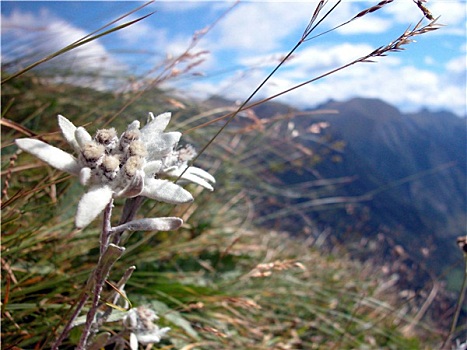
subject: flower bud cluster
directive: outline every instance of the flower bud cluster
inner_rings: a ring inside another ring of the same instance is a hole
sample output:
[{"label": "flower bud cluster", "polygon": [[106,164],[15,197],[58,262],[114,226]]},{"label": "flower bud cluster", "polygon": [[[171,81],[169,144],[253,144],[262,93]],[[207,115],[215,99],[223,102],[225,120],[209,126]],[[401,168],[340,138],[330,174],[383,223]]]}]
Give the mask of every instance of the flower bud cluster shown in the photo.
[{"label": "flower bud cluster", "polygon": [[[132,332],[132,335],[138,343],[145,345],[153,343],[158,343],[164,334],[171,330],[168,327],[160,328],[152,322],[159,319],[153,310],[144,306],[139,306],[139,307],[130,309],[123,320],[123,324],[126,329]],[[133,347],[137,349],[137,345]]]},{"label": "flower bud cluster", "polygon": [[77,142],[81,145],[80,149],[79,160],[83,166],[80,172],[80,180],[83,185],[102,184],[108,184],[118,193],[135,182],[135,177],[140,177],[144,176],[143,169],[146,163],[145,159],[148,153],[145,144],[141,141],[140,136],[139,124],[132,123],[124,133],[118,138],[115,128],[98,130],[94,138],[84,137]]},{"label": "flower bud cluster", "polygon": [[188,144],[174,151],[163,159],[163,167],[166,171],[174,167],[180,167],[187,164],[188,162],[192,160],[196,157],[197,153],[195,149],[192,145]]}]

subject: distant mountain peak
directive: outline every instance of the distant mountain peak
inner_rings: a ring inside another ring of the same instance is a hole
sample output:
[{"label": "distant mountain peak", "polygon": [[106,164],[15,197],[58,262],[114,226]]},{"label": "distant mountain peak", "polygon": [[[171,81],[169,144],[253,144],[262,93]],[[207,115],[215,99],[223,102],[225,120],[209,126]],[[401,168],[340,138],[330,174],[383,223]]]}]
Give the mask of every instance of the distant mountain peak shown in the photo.
[{"label": "distant mountain peak", "polygon": [[[320,107],[333,108],[345,113],[346,116],[353,116],[370,120],[381,121],[397,120],[401,118],[402,114],[397,108],[380,99],[374,98],[363,98],[357,97],[343,102],[331,101]],[[340,114],[344,116],[344,113]]]}]

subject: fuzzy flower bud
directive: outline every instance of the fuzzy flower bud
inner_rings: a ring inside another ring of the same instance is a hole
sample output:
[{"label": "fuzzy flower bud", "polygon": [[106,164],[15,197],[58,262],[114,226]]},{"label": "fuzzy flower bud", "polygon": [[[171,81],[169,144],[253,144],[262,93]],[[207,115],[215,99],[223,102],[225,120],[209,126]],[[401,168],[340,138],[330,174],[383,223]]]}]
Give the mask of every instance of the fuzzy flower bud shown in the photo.
[{"label": "fuzzy flower bud", "polygon": [[131,142],[132,142],[139,139],[140,137],[140,131],[137,129],[129,129],[123,133],[120,139],[120,149],[121,151],[125,151]]},{"label": "fuzzy flower bud", "polygon": [[143,142],[139,140],[135,140],[129,144],[128,150],[128,154],[130,157],[133,156],[146,157],[147,153],[146,147],[145,146]]},{"label": "fuzzy flower bud", "polygon": [[130,179],[133,178],[138,170],[141,170],[144,164],[144,159],[138,156],[131,156],[133,157],[129,157],[124,166],[124,170],[126,177]]},{"label": "fuzzy flower bud", "polygon": [[120,163],[119,159],[115,156],[108,155],[104,157],[101,165],[101,169],[103,173],[103,176],[110,181],[112,181],[118,174]]},{"label": "fuzzy flower bud", "polygon": [[88,167],[92,169],[99,165],[104,155],[105,149],[103,145],[98,144],[92,141],[86,144],[85,144],[82,150],[81,154],[84,160]]},{"label": "fuzzy flower bud", "polygon": [[104,129],[98,130],[94,138],[96,142],[103,145],[107,154],[112,152],[112,151],[117,145],[119,141],[115,128],[110,128],[112,129]]}]

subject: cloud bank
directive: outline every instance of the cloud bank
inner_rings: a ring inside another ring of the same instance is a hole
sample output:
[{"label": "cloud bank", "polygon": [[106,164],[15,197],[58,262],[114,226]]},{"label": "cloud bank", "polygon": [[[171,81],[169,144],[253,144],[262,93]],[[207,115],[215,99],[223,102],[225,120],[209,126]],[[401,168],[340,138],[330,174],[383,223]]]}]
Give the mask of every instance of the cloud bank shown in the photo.
[{"label": "cloud bank", "polygon": [[[154,5],[156,13],[147,19],[114,34],[113,39],[94,41],[79,48],[61,58],[72,70],[98,71],[107,75],[136,74],[142,78],[169,57],[176,57],[190,45],[196,32],[208,28],[208,32],[200,38],[192,53],[206,51],[205,59],[196,69],[197,75],[180,76],[166,85],[198,98],[205,98],[215,93],[234,99],[244,99],[251,93],[300,38],[313,12],[315,3],[306,2],[262,1],[241,2],[225,15],[221,14],[233,3],[192,1],[181,6],[179,2],[165,1]],[[417,43],[409,44],[404,52],[390,54],[374,63],[359,64],[282,96],[279,100],[301,107],[311,107],[330,99],[345,100],[356,96],[380,98],[405,111],[413,111],[425,108],[436,110],[446,109],[461,115],[466,114],[465,19],[466,4],[461,1],[430,1],[429,6],[435,16],[441,15],[440,22],[448,26],[418,38]],[[415,25],[422,15],[412,1],[398,1],[335,31],[305,43],[260,92],[259,97],[268,97],[354,60],[393,40],[405,30],[409,24]],[[76,21],[65,20],[48,5],[36,13],[16,10],[7,15],[2,14],[2,62],[16,62],[22,65],[55,51],[86,35],[91,30],[80,25],[78,20],[87,13],[76,13]],[[343,2],[318,28],[316,34],[330,29],[351,18],[365,7],[375,3],[362,1]]]}]

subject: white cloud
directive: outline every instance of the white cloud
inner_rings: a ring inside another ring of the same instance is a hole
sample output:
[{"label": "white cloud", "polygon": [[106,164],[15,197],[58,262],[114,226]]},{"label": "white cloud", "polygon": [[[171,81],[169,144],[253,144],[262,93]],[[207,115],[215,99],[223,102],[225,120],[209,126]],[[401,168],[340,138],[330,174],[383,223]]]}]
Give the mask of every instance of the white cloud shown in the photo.
[{"label": "white cloud", "polygon": [[[279,100],[289,104],[304,108],[313,107],[330,99],[345,100],[355,97],[379,98],[396,106],[407,113],[419,110],[422,106],[436,110],[444,109],[453,111],[460,115],[465,115],[466,104],[465,89],[465,84],[454,81],[447,75],[412,66],[404,66],[401,59],[397,57],[383,57],[376,63],[359,63],[323,79],[299,88],[282,96]],[[370,46],[363,44],[359,45],[341,44],[343,45],[315,47],[304,50],[303,54],[291,62],[287,69],[279,71],[260,92],[257,97],[265,98],[279,93],[334,68],[346,63],[372,50]],[[234,100],[239,99],[243,100],[256,88],[266,75],[268,70],[255,69],[242,76],[240,72],[234,77],[215,83],[198,81],[187,87],[188,91],[196,91],[199,97],[206,97],[212,94],[221,94]],[[463,62],[459,59],[447,64],[454,72],[462,69],[458,66]]]},{"label": "white cloud", "polygon": [[[423,14],[413,1],[396,1],[384,7],[381,12],[385,15],[389,15],[391,18],[391,20],[397,23],[403,23],[405,24],[410,23],[414,24],[423,17]],[[426,7],[430,9],[431,2],[427,2],[429,3],[425,3]]]},{"label": "white cloud", "polygon": [[464,114],[467,114],[467,77],[466,54],[466,48],[465,43],[457,50],[455,51],[458,56],[452,57],[445,62],[444,63],[445,74],[443,74],[443,79],[450,84],[457,86],[463,89],[464,109]]},{"label": "white cloud", "polygon": [[[440,17],[438,22],[446,26],[440,30],[434,32],[438,34],[452,34],[465,36],[466,31],[465,27],[467,4],[464,0],[432,0],[425,3],[424,6],[429,9],[434,18]],[[422,18],[422,13],[412,1],[399,1],[393,6],[388,6],[386,12],[391,14],[393,20],[402,23],[410,23],[415,24],[413,18]]]},{"label": "white cloud", "polygon": [[[292,92],[282,98],[283,101],[304,107],[309,107],[325,101],[329,99],[346,100],[353,97],[364,97],[379,98],[395,105],[403,111],[418,111],[422,105],[436,110],[441,109],[452,109],[460,115],[464,115],[466,105],[464,88],[440,77],[432,72],[411,66],[389,67],[381,63],[367,64],[369,63],[354,66]],[[268,94],[275,94],[293,85],[291,81],[286,79],[276,78],[273,83],[266,88]]]},{"label": "white cloud", "polygon": [[460,73],[465,75],[466,71],[466,57],[464,56],[460,56],[449,60],[446,64],[446,69],[451,72],[456,73]]},{"label": "white cloud", "polygon": [[[32,13],[15,10],[8,16],[2,15],[2,60],[4,64],[8,61],[16,61],[23,66],[49,55],[86,36],[87,32],[65,21],[53,16],[46,10],[42,10],[38,13]],[[96,71],[103,68],[107,71],[117,71],[122,69],[122,63],[116,61],[98,41],[92,41],[57,57],[48,62],[41,65],[43,67],[59,67],[63,69],[87,71]]]},{"label": "white cloud", "polygon": [[[194,51],[210,50],[205,62],[195,69],[206,73],[206,78],[193,79],[180,77],[169,84],[199,97],[206,97],[212,94],[221,94],[233,99],[245,99],[298,40],[312,15],[316,2],[264,2],[255,1],[241,3],[230,12],[199,42]],[[285,95],[282,100],[298,106],[312,106],[331,98],[343,100],[356,96],[379,97],[406,110],[416,110],[422,106],[451,109],[460,114],[465,113],[465,43],[461,52],[457,40],[437,40],[438,51],[430,52],[430,58],[425,51],[422,57],[410,47],[401,55],[393,54],[378,60],[378,64],[359,64],[341,72]],[[362,56],[375,49],[374,42],[386,43],[394,39],[393,27],[404,30],[410,24],[415,24],[422,14],[411,0],[392,2],[382,10],[361,18],[348,27],[345,36],[340,32],[305,43],[265,87],[260,95],[267,97]],[[128,49],[127,61],[146,70],[159,64],[168,55],[176,56],[187,49],[192,39],[192,30],[200,29],[232,4],[215,2],[210,5],[196,1],[188,3],[179,11],[172,1],[164,2],[158,14],[114,34],[117,39],[117,48]],[[2,57],[29,53],[28,49],[35,47],[31,42],[36,42],[42,51],[52,52],[88,33],[45,12],[36,14],[12,12],[10,16],[2,18],[2,41],[16,43],[3,50]],[[76,50],[71,63],[77,65],[89,62],[89,66],[96,67],[101,58],[108,60],[105,72],[111,67],[122,66],[97,40]],[[365,7],[376,3],[365,1],[344,1],[325,21],[316,34],[351,18]],[[432,1],[426,4],[435,13],[439,5],[453,30],[465,29],[464,5],[458,1]],[[437,55],[439,51],[451,57],[454,52],[459,56],[446,64],[444,55]],[[351,35],[365,33],[364,42],[359,42]],[[348,42],[336,44],[335,38],[343,38]],[[407,59],[417,63],[418,67],[408,66]],[[144,51],[146,56],[136,56],[137,50]],[[177,21],[173,28],[166,19]],[[435,32],[447,34],[445,28]],[[6,33],[15,40],[3,38]],[[449,50],[441,45],[452,45]],[[192,16],[193,22],[186,20]],[[166,20],[162,26],[161,18]]]},{"label": "white cloud", "polygon": [[452,33],[455,33],[461,35],[465,35],[466,31],[465,26],[467,8],[467,4],[464,0],[460,0],[442,1],[438,0],[429,2],[429,7],[435,17],[440,16],[440,22],[447,26],[447,30]]},{"label": "white cloud", "polygon": [[[122,30],[120,30],[115,34],[127,44],[136,44],[140,42],[148,37],[153,36],[160,37],[166,30],[157,29],[153,28],[147,21],[141,20],[128,26]],[[140,16],[133,15],[127,16],[125,20],[128,22],[138,19]]]},{"label": "white cloud", "polygon": [[217,0],[202,0],[204,1],[196,0],[187,0],[183,1],[177,0],[160,0],[156,3],[163,11],[168,12],[175,12],[178,14],[181,12],[190,11],[194,9],[205,8],[208,3],[210,7],[214,6],[217,8],[224,8],[229,7],[237,1],[233,0],[225,0],[221,1]]},{"label": "white cloud", "polygon": [[367,44],[339,43],[341,44],[336,44],[316,45],[304,48],[290,64],[294,68],[303,72],[303,73],[307,73],[336,68],[368,54],[374,50],[374,48]]},{"label": "white cloud", "polygon": [[304,29],[313,11],[313,6],[308,3],[298,3],[291,6],[284,2],[278,3],[268,2],[266,3],[241,3],[236,7],[219,23],[218,34],[218,40],[216,43],[216,49],[231,48],[242,50],[253,50],[258,53],[265,52],[279,48],[282,44],[282,40],[295,31]]},{"label": "white cloud", "polygon": [[362,17],[351,22],[347,25],[338,30],[340,34],[349,35],[367,33],[383,33],[387,31],[392,26],[392,22],[390,20],[379,17]]}]

